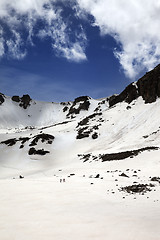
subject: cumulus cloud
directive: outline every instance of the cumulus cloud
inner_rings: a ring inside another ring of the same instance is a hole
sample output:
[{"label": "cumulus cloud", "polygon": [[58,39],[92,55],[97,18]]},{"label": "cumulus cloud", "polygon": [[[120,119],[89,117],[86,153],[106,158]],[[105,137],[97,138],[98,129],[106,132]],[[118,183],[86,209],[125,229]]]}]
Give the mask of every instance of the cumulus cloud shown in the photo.
[{"label": "cumulus cloud", "polygon": [[115,56],[119,61],[127,77],[134,79],[142,70],[149,70],[159,63],[160,59],[160,33],[159,29],[160,23],[160,19],[159,15],[160,9],[160,0],[128,0],[130,1],[122,0],[50,0],[0,0],[0,57],[7,56],[14,58],[21,59],[25,57],[27,53],[27,48],[29,44],[33,46],[35,37],[39,38],[45,41],[49,40],[55,54],[59,57],[63,57],[70,61],[80,62],[87,59],[85,52],[88,42],[84,29],[79,21],[72,23],[69,18],[65,16],[64,11],[66,6],[71,9],[72,18],[80,20],[87,21],[89,15],[93,16],[94,21],[90,22],[93,27],[98,25],[101,35],[110,35],[117,41],[117,49],[113,50]]},{"label": "cumulus cloud", "polygon": [[140,0],[128,0],[130,1],[122,0],[77,0],[79,7],[93,16],[95,21],[93,25],[99,27],[102,35],[110,34],[117,42],[120,46],[120,49],[115,49],[114,51],[115,55],[119,60],[125,72],[128,77],[133,78],[143,69],[149,70],[160,62],[160,33],[159,29],[160,23],[160,0]]},{"label": "cumulus cloud", "polygon": [[[6,55],[13,58],[20,59],[26,57],[28,44],[34,46],[34,38],[37,37],[44,39],[45,38],[50,40],[51,44],[57,55],[69,59],[67,60],[79,62],[86,60],[85,50],[87,41],[83,28],[78,24],[78,32],[73,33],[70,25],[63,16],[63,6],[65,7],[66,1],[75,12],[74,4],[70,4],[70,0],[63,1],[57,0],[11,0],[0,0],[0,25],[2,30],[0,32],[0,57]],[[37,24],[39,25],[37,29]]]}]

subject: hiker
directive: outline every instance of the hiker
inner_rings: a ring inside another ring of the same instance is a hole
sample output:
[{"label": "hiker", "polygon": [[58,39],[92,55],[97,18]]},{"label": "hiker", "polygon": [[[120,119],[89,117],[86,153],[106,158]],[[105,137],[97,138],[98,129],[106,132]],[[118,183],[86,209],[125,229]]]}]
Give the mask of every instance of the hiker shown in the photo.
[{"label": "hiker", "polygon": [[65,182],[65,179],[63,179],[63,182]]},{"label": "hiker", "polygon": [[60,184],[62,181],[62,179],[60,179]]}]

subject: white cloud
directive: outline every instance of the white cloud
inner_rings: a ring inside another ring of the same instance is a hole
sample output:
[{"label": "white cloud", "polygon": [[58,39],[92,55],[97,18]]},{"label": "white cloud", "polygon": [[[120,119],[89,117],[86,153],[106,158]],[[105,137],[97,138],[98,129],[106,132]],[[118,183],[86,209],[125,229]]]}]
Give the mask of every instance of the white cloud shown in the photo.
[{"label": "white cloud", "polygon": [[1,58],[4,54],[4,50],[5,52],[4,48],[4,44],[3,33],[3,29],[0,28],[0,56]]},{"label": "white cloud", "polygon": [[61,10],[60,10],[56,12],[56,18],[53,19],[48,21],[47,24],[44,29],[38,32],[38,36],[43,39],[44,39],[49,36],[52,42],[52,46],[55,51],[56,55],[59,56],[63,57],[70,61],[80,62],[86,60],[85,50],[87,43],[87,39],[83,29],[81,26],[78,29],[78,33],[75,29],[74,36],[75,40],[71,41],[69,36],[72,34],[72,30],[71,30],[70,26],[65,23],[64,22],[61,16]]},{"label": "white cloud", "polygon": [[140,0],[128,0],[130,1],[122,0],[77,0],[80,8],[92,15],[93,15],[95,20],[94,24],[100,28],[102,36],[108,34],[112,36],[121,46],[121,50],[115,50],[115,55],[119,60],[125,72],[128,77],[133,78],[138,74],[140,70],[145,69],[149,70],[160,62],[160,33],[159,29],[160,23],[160,0]]},{"label": "white cloud", "polygon": [[[27,44],[34,46],[34,37],[50,40],[53,50],[57,56],[63,57],[70,61],[80,62],[87,59],[85,52],[87,44],[87,38],[84,30],[79,23],[73,31],[72,24],[67,18],[64,18],[62,4],[66,5],[72,8],[73,12],[75,18],[80,19],[87,20],[87,14],[94,16],[94,22],[90,23],[94,26],[98,26],[102,35],[111,35],[117,42],[118,48],[113,50],[116,58],[118,58],[121,65],[126,75],[132,79],[144,69],[149,70],[159,63],[160,59],[160,30],[159,32],[160,20],[159,14],[160,10],[160,0],[128,0],[69,0],[0,0],[0,23],[1,27],[0,34],[0,57],[7,55],[11,57],[21,59],[27,54]],[[36,29],[36,24],[40,19],[43,23],[40,28]],[[11,34],[6,34],[6,28],[9,33]],[[23,35],[23,31],[25,28],[25,35]],[[61,1],[61,5],[57,4]]]},{"label": "white cloud", "polygon": [[21,38],[20,34],[17,32],[13,30],[12,31],[12,39],[6,41],[6,43],[8,50],[9,56],[14,58],[17,59],[23,59],[26,55],[26,50],[23,50],[23,40]]},{"label": "white cloud", "polygon": [[[14,58],[21,59],[26,56],[27,50],[27,44],[34,46],[33,36],[34,37],[46,38],[50,39],[51,45],[55,51],[57,56],[60,56],[72,61],[80,62],[86,60],[85,50],[87,41],[84,33],[83,28],[79,28],[80,33],[78,34],[72,32],[68,23],[61,16],[63,9],[59,4],[58,6],[59,0],[11,0],[0,0],[0,25],[5,25],[4,32],[7,27],[7,34],[3,34],[0,40],[0,56],[7,55]],[[42,22],[42,26],[37,29],[36,25],[39,20],[43,21]],[[63,3],[67,2],[71,3],[70,0],[66,0],[61,2]],[[73,3],[70,6],[72,7]],[[25,34],[22,33],[25,31]]]}]

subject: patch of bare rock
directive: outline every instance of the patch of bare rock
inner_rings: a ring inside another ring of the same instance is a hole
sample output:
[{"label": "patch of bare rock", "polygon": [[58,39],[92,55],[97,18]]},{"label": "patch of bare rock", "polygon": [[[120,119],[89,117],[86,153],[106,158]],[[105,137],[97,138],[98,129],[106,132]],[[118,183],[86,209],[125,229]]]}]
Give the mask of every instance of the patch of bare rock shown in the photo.
[{"label": "patch of bare rock", "polygon": [[20,104],[19,105],[19,106],[25,108],[23,109],[27,109],[28,106],[30,106],[31,100],[32,100],[28,94],[25,94],[27,95],[23,95],[22,97],[17,96],[13,96],[12,99],[12,101],[14,101]]},{"label": "patch of bare rock", "polygon": [[138,193],[140,194],[144,193],[149,192],[153,189],[150,189],[155,186],[152,184],[132,184],[134,185],[124,186],[126,187],[121,187],[120,191],[126,192],[130,194]]}]

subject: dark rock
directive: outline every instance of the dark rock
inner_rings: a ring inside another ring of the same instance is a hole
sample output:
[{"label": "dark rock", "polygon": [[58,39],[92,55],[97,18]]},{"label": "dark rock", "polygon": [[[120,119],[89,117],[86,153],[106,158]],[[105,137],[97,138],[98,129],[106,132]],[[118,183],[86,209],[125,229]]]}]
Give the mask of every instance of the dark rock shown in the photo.
[{"label": "dark rock", "polygon": [[3,102],[4,104],[5,98],[5,97],[1,92],[0,95],[0,106]]},{"label": "dark rock", "polygon": [[31,155],[35,154],[36,151],[35,148],[31,147],[33,148],[30,148],[28,154]]},{"label": "dark rock", "polygon": [[148,187],[154,187],[154,185],[149,184],[151,185],[145,184],[137,184],[139,185],[134,185],[123,187],[122,186],[121,191],[125,191],[125,192],[133,194],[131,193],[145,193],[152,190],[151,189],[151,188]]},{"label": "dark rock", "polygon": [[14,145],[18,142],[20,141],[22,145],[19,147],[22,148],[24,147],[23,144],[30,139],[27,137],[23,137],[18,139],[15,138],[6,140],[6,141],[1,142],[1,144],[5,144],[9,146],[13,146]]},{"label": "dark rock", "polygon": [[82,96],[75,98],[74,103],[77,103],[83,101],[84,102],[90,100],[88,99],[92,99],[88,96]]},{"label": "dark rock", "polygon": [[149,180],[153,181],[157,181],[156,182],[160,183],[160,177],[153,177]]},{"label": "dark rock", "polygon": [[157,97],[160,97],[160,65],[159,65],[156,67],[151,71],[145,74],[137,83],[137,85],[139,89],[139,93],[145,101],[145,103],[151,103],[155,101],[156,101]]},{"label": "dark rock", "polygon": [[59,103],[64,106],[67,104],[64,102]]},{"label": "dark rock", "polygon": [[137,88],[132,82],[131,84],[127,86],[123,92],[118,95],[114,95],[109,98],[109,106],[111,107],[120,102],[124,101],[128,103],[130,103],[134,100],[139,96]]},{"label": "dark rock", "polygon": [[27,95],[23,95],[20,99],[20,101],[19,106],[25,108],[23,109],[27,109],[28,106],[30,106],[31,99],[32,100],[28,94]]},{"label": "dark rock", "polygon": [[96,132],[92,135],[92,139],[97,139],[98,138],[98,134]]},{"label": "dark rock", "polygon": [[69,109],[68,108],[66,105],[63,109],[63,112],[65,112]]},{"label": "dark rock", "polygon": [[45,155],[50,152],[48,151],[43,150],[45,149],[40,149],[36,150],[36,153],[34,154],[41,155]]},{"label": "dark rock", "polygon": [[140,153],[144,151],[154,150],[158,150],[160,148],[156,147],[147,147],[143,148],[135,150],[127,151],[126,152],[112,153],[108,154],[100,155],[100,157],[102,160],[102,162],[107,161],[117,160],[121,160],[132,156],[136,156]]},{"label": "dark rock", "polygon": [[91,119],[95,118],[96,116],[100,116],[103,114],[101,113],[95,113],[93,114],[92,114],[86,117],[78,123],[77,127],[85,125],[87,125]]},{"label": "dark rock", "polygon": [[87,125],[88,121],[89,123],[89,118],[87,117],[85,118],[79,122],[77,127],[80,126]]},{"label": "dark rock", "polygon": [[124,173],[123,173],[118,176],[125,177],[129,178],[129,176]]},{"label": "dark rock", "polygon": [[[87,96],[81,96],[83,97],[79,97],[75,99],[72,105],[69,110],[68,115],[67,113],[67,117],[73,114],[79,114],[81,110],[86,110],[86,112],[89,108],[90,104],[89,99],[91,98]],[[77,103],[79,103],[79,107],[77,108],[75,108],[75,107]]]},{"label": "dark rock", "polygon": [[98,174],[94,177],[96,178],[100,178],[100,174]]},{"label": "dark rock", "polygon": [[44,155],[48,153],[50,152],[48,151],[43,150],[45,149],[40,149],[36,150],[36,149],[32,147],[31,149],[30,147],[28,154],[31,155]]},{"label": "dark rock", "polygon": [[1,144],[5,144],[9,146],[11,146],[15,145],[17,141],[16,138],[12,138],[14,139],[9,139],[1,142]]},{"label": "dark rock", "polygon": [[21,141],[22,145],[23,144],[28,141],[29,141],[30,138],[28,137],[21,137],[21,139],[20,137],[18,141]]},{"label": "dark rock", "polygon": [[89,128],[85,127],[84,128],[80,128],[78,131],[78,136],[77,134],[76,139],[82,139],[88,137],[89,137],[89,136],[91,132],[90,130],[86,130]]},{"label": "dark rock", "polygon": [[21,175],[20,176],[19,174],[19,178],[22,179],[25,177]]},{"label": "dark rock", "polygon": [[156,99],[160,97],[160,64],[151,71],[147,73],[141,78],[138,80],[136,84],[131,83],[131,84],[126,87],[125,90],[118,95],[114,95],[108,98],[109,104],[110,108],[111,107],[120,102],[124,101],[128,103],[130,103],[141,95],[146,104],[147,103],[151,103],[156,101]]},{"label": "dark rock", "polygon": [[42,133],[37,135],[33,138],[33,139],[29,146],[33,146],[37,145],[37,144],[40,139],[42,142],[46,142],[45,141],[50,144],[52,143],[55,137],[54,136],[49,134]]},{"label": "dark rock", "polygon": [[79,159],[84,161],[82,162],[85,162],[89,160],[91,156],[90,152],[89,154],[79,154],[79,157],[82,157]]},{"label": "dark rock", "polygon": [[95,108],[94,112],[100,111],[101,109],[101,107],[99,106],[96,108]]},{"label": "dark rock", "polygon": [[14,96],[11,98],[13,100],[11,101],[20,102],[20,97],[18,96]]}]

